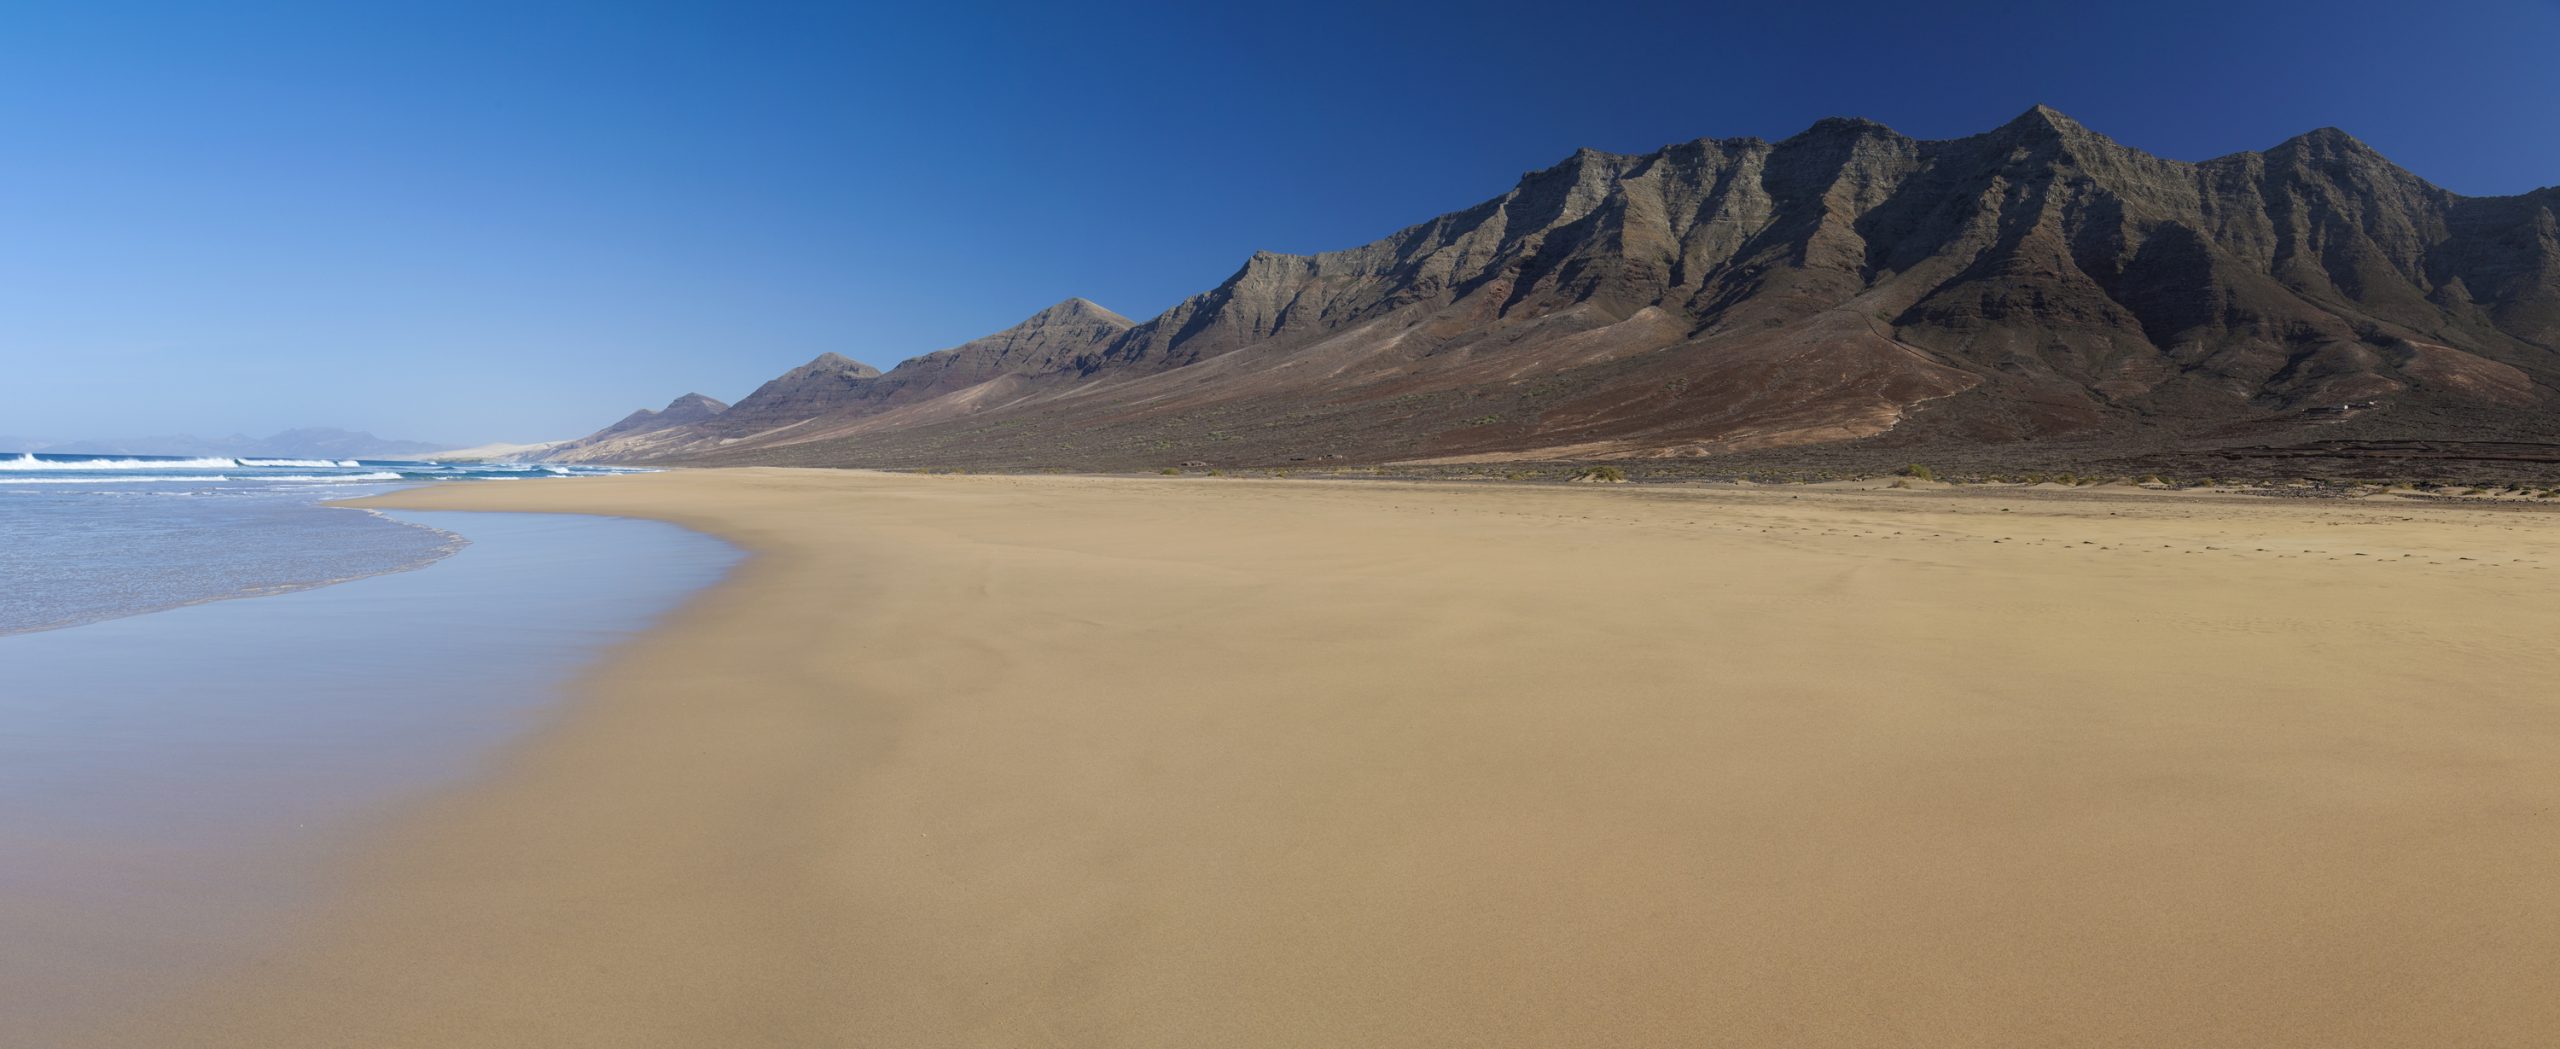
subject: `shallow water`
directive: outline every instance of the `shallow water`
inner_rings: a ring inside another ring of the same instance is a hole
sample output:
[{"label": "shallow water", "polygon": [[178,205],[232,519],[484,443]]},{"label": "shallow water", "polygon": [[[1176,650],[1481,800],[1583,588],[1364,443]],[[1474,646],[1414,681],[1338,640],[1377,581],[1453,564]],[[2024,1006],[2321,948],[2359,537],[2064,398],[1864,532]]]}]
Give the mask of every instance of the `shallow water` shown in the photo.
[{"label": "shallow water", "polygon": [[320,865],[349,831],[430,789],[462,780],[538,720],[577,671],[723,574],[740,555],[721,541],[654,522],[552,515],[397,513],[402,526],[463,534],[471,544],[429,568],[248,600],[204,604],[0,639],[0,1014],[25,1045],[179,986],[189,977],[271,948],[289,915],[313,900]]},{"label": "shallow water", "polygon": [[508,480],[623,471],[617,468],[523,464],[453,464],[383,461],[29,455],[0,452],[0,634],[60,627],[226,598],[270,594],[422,566],[451,553],[461,542],[450,533],[362,511],[321,506],[322,500],[352,497],[426,480]]}]

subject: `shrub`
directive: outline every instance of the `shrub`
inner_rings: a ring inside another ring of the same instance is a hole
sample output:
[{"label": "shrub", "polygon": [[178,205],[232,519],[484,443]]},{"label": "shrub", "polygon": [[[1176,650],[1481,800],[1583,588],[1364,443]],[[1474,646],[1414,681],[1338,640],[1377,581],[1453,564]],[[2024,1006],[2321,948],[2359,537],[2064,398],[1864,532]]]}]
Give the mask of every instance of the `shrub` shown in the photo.
[{"label": "shrub", "polygon": [[1163,468],[1158,473],[1170,476],[1178,476],[1183,472],[1177,467],[1168,466]]},{"label": "shrub", "polygon": [[1922,464],[1914,463],[1905,466],[1898,473],[1902,476],[1913,479],[1925,481],[1934,481],[1938,478],[1932,468]]},{"label": "shrub", "polygon": [[1623,471],[1617,467],[1604,465],[1584,468],[1576,473],[1572,479],[1577,482],[1596,483],[1624,483],[1627,479]]}]

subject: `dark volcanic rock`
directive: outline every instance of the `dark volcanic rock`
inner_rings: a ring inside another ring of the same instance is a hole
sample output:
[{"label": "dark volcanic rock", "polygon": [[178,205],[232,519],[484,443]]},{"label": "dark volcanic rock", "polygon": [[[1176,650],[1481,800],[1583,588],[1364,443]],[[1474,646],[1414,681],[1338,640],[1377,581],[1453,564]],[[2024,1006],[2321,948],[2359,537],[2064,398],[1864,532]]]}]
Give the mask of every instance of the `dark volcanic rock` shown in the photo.
[{"label": "dark volcanic rock", "polygon": [[697,392],[678,397],[661,410],[639,409],[609,427],[588,436],[547,450],[542,458],[566,461],[595,461],[642,458],[694,440],[694,427],[710,423],[731,407]]},{"label": "dark volcanic rock", "polygon": [[694,425],[706,422],[724,413],[729,406],[699,393],[689,393],[678,398],[662,410],[639,409],[615,424],[591,436],[588,440]]},{"label": "dark volcanic rock", "polygon": [[747,434],[800,423],[838,408],[881,374],[877,369],[830,351],[764,384],[724,413],[723,433]]},{"label": "dark volcanic rock", "polygon": [[2402,409],[2382,416],[2421,428],[2452,420],[2530,435],[2549,422],[2560,371],[2560,188],[2507,198],[2465,198],[2428,184],[2336,129],[2314,131],[2265,150],[2190,164],[2140,153],[2040,106],[1983,135],[1917,142],[1867,120],[1828,119],[1787,140],[1697,140],[1636,157],[1583,150],[1493,199],[1350,250],[1303,256],[1257,253],[1222,284],[1138,325],[1074,299],[995,336],[911,360],[882,376],[832,355],[784,377],[652,453],[715,462],[1121,467],[1186,461],[1276,464],[1337,454],[1363,460],[1694,457],[1848,441],[1976,446],[2049,439],[2169,441],[2241,425],[2292,426],[2320,404],[2374,401]]},{"label": "dark volcanic rock", "polygon": [[[1056,304],[1002,332],[908,360],[886,374],[830,353],[769,383],[738,403],[729,415],[703,432],[731,441],[816,422],[834,425],[950,395],[964,395],[949,408],[963,412],[990,398],[1010,376],[1057,374],[1073,368],[1079,355],[1125,332],[1132,324],[1126,319],[1078,297]],[[790,439],[807,439],[795,432]]]}]

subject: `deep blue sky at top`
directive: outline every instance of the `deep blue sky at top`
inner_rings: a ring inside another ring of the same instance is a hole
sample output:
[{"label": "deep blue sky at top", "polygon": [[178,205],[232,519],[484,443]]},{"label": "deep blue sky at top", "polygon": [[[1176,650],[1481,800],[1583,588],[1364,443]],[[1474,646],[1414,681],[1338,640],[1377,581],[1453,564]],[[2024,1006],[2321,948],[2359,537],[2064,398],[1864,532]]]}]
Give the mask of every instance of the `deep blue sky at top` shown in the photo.
[{"label": "deep blue sky at top", "polygon": [[2135,3],[1564,3],[1147,5],[431,2],[20,2],[0,6],[0,433],[57,438],[337,425],[456,442],[572,436],[691,389],[734,400],[771,375],[830,349],[881,365],[980,335],[1072,294],[1142,319],[1218,282],[1253,251],[1343,248],[1488,197],[1582,145],[1630,153],[1700,136],[1788,136],[1823,115],[1865,115],[1922,138],[1977,133],[2043,101],[2130,145],[2186,160],[2263,147],[2319,125],[2342,126],[2426,178],[2465,194],[2511,193],[2560,182],[2560,0]]}]

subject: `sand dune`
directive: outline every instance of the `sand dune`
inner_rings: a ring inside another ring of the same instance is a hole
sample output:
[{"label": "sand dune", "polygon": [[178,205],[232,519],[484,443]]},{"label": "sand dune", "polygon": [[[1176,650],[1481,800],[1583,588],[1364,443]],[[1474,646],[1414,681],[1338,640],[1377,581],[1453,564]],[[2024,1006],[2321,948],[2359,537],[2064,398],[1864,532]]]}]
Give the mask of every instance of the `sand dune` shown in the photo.
[{"label": "sand dune", "polygon": [[1160,479],[931,477],[759,469],[422,489],[377,506],[594,512],[665,518],[732,538],[759,556],[589,679],[574,705],[477,785],[398,816],[352,850],[341,895],[274,964],[228,976],[101,1044],[273,1046],[2420,1046],[2549,1044],[2560,1020],[2560,517],[2523,510],[2338,502],[1962,492],[1661,491]]}]

